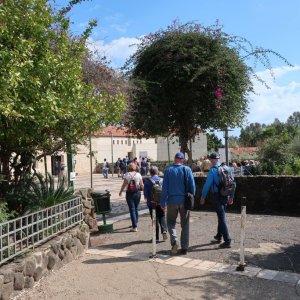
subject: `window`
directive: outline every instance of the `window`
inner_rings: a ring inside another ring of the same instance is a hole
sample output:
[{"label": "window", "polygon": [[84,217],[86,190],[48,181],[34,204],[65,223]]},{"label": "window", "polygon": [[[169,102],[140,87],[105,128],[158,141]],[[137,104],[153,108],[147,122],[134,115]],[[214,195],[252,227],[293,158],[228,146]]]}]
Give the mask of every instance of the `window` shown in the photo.
[{"label": "window", "polygon": [[117,144],[119,144],[119,140],[117,140]]},{"label": "window", "polygon": [[125,140],[125,144],[127,144],[127,140]]},{"label": "window", "polygon": [[113,144],[115,144],[115,140],[113,140]]},{"label": "window", "polygon": [[121,140],[121,144],[123,145],[123,140]]}]

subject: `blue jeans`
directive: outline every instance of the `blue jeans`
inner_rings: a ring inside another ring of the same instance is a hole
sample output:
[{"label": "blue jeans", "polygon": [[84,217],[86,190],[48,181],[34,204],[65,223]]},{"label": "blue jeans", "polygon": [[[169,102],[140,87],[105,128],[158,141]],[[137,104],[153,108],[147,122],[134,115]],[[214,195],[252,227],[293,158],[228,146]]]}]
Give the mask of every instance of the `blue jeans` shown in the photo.
[{"label": "blue jeans", "polygon": [[225,243],[230,243],[231,241],[231,237],[230,237],[227,225],[226,216],[227,201],[227,197],[221,197],[218,193],[214,193],[213,196],[216,211],[218,219],[217,233],[217,237],[221,239],[223,236]]},{"label": "blue jeans", "polygon": [[132,228],[137,228],[138,222],[138,206],[140,202],[141,196],[141,192],[139,191],[134,193],[126,192],[126,199],[129,209],[130,216],[132,224]]},{"label": "blue jeans", "polygon": [[108,169],[104,168],[103,167],[103,171],[102,171],[104,178],[108,178]]},{"label": "blue jeans", "polygon": [[[160,224],[161,232],[162,233],[167,233],[166,218],[164,210],[162,210],[161,206],[157,205],[156,208],[156,240],[159,240],[159,226]],[[152,220],[152,214],[153,209],[152,206],[148,206],[151,218]]]}]

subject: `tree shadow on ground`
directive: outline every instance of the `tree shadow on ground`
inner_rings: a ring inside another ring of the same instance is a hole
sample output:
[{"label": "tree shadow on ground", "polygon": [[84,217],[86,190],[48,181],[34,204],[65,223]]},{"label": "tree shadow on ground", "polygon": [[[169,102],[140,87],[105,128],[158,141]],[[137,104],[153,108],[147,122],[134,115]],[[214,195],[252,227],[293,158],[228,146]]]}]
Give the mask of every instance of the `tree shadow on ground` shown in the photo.
[{"label": "tree shadow on ground", "polygon": [[[286,247],[280,251],[275,252],[277,253],[263,254],[249,254],[249,252],[245,252],[245,262],[249,265],[253,265],[264,269],[268,269],[282,271],[289,271],[293,272],[300,273],[300,245],[294,245]],[[239,253],[232,253],[231,257],[239,262]]]}]

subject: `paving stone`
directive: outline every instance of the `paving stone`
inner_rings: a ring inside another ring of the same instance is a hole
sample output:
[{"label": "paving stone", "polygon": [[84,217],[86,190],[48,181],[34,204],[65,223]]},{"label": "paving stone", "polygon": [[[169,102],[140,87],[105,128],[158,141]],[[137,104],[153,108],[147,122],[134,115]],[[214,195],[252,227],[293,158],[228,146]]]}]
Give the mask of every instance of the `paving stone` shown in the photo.
[{"label": "paving stone", "polygon": [[294,284],[295,284],[299,281],[300,277],[300,274],[293,273],[287,272],[282,272],[280,271],[273,279],[273,280],[283,282]]},{"label": "paving stone", "polygon": [[265,270],[261,270],[257,275],[258,278],[270,280],[274,279],[274,278],[279,272],[279,271],[264,269]]},{"label": "paving stone", "polygon": [[202,262],[204,261],[202,260],[197,259],[193,259],[183,265],[183,267],[188,268],[193,268]]},{"label": "paving stone", "polygon": [[208,270],[216,265],[216,262],[208,261],[205,260],[203,261],[194,267],[196,269],[207,271]]},{"label": "paving stone", "polygon": [[261,268],[253,267],[246,266],[244,271],[235,271],[234,273],[239,275],[251,277],[255,277],[262,269]]},{"label": "paving stone", "polygon": [[225,269],[231,267],[231,265],[227,264],[220,263],[216,263],[214,267],[213,265],[213,267],[209,269],[209,271],[218,272],[225,272]]},{"label": "paving stone", "polygon": [[174,257],[169,259],[168,258],[165,262],[165,264],[167,264],[177,266],[181,266],[190,261],[192,260],[188,258],[178,257]]}]

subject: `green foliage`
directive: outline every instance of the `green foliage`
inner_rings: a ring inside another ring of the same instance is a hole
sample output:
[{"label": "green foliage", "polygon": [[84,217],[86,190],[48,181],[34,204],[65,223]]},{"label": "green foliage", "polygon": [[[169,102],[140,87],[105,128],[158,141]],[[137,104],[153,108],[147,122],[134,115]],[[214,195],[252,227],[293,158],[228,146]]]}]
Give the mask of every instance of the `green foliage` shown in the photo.
[{"label": "green foliage", "polygon": [[[70,141],[74,144],[82,144],[90,132],[98,130],[100,125],[119,121],[125,106],[125,98],[120,90],[114,95],[95,89],[95,84],[90,80],[83,80],[83,62],[88,54],[85,44],[96,22],[92,19],[83,34],[79,36],[70,36],[70,20],[66,17],[66,13],[71,10],[72,6],[82,1],[72,0],[67,8],[56,12],[49,4],[47,0],[19,0],[17,1],[5,1],[0,4],[0,65],[0,156],[3,172],[7,175],[9,180],[22,180],[26,174],[30,172],[35,160],[47,155],[66,150],[66,144]],[[13,172],[15,177],[9,177]]]},{"label": "green foliage", "polygon": [[7,208],[7,203],[5,202],[0,202],[0,223],[8,221],[8,220],[14,216],[14,213],[9,211],[8,206]]},{"label": "green foliage", "polygon": [[183,151],[188,153],[190,161],[191,152],[188,146],[188,142],[193,136],[197,128],[204,130],[211,128],[217,129],[240,126],[247,113],[249,100],[248,95],[253,89],[250,77],[254,72],[252,68],[247,66],[245,62],[249,57],[253,57],[269,68],[268,54],[278,54],[272,51],[253,47],[247,40],[237,37],[231,36],[223,32],[219,24],[206,28],[198,24],[190,23],[182,25],[176,21],[165,30],[160,30],[141,39],[136,52],[127,62],[125,66],[129,78],[135,87],[132,91],[126,123],[137,134],[149,136],[174,134],[180,138]]},{"label": "green foliage", "polygon": [[54,178],[48,173],[46,179],[41,173],[37,173],[31,176],[27,176],[22,180],[16,183],[12,183],[10,186],[5,196],[12,209],[13,207],[19,215],[21,215],[32,212],[67,201],[75,197],[74,196],[73,189],[67,185],[66,178],[64,177],[59,177],[58,182],[55,188]]},{"label": "green foliage", "polygon": [[59,177],[58,182],[56,188],[54,182],[54,178],[49,174],[47,174],[47,182],[41,174],[36,174],[35,178],[31,181],[30,185],[29,196],[29,201],[25,209],[28,212],[32,212],[44,208],[48,207],[70,200],[74,197],[74,193],[72,188],[67,185],[66,177],[63,176]]},{"label": "green foliage", "polygon": [[212,150],[214,151],[218,151],[218,149],[224,147],[224,146],[221,139],[220,139],[213,133],[207,133],[207,148],[208,152]]}]

